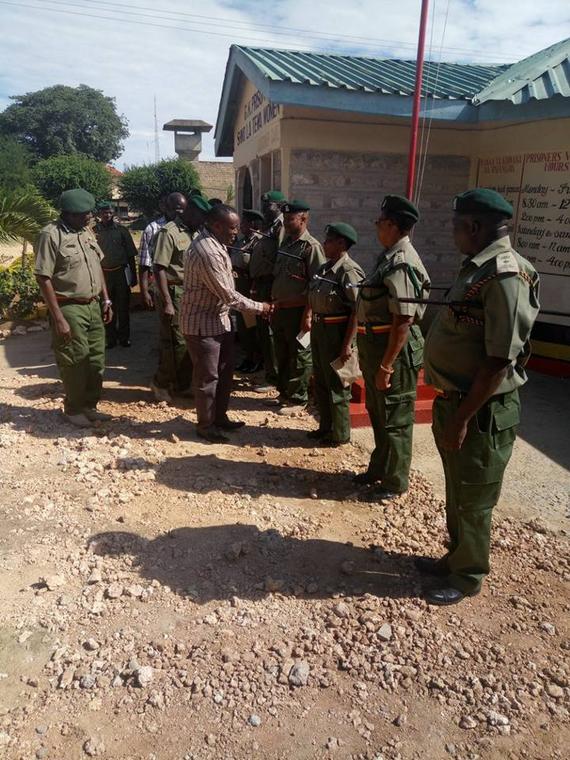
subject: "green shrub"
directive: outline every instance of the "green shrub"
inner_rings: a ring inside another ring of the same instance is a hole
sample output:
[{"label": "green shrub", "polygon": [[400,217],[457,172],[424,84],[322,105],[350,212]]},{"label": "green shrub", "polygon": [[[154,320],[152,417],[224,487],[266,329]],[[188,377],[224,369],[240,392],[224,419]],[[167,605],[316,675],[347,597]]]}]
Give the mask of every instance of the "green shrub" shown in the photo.
[{"label": "green shrub", "polygon": [[1,318],[24,319],[31,317],[35,312],[38,305],[42,300],[40,292],[33,270],[33,264],[31,260],[17,262],[18,264],[7,269],[0,271],[0,314]]}]

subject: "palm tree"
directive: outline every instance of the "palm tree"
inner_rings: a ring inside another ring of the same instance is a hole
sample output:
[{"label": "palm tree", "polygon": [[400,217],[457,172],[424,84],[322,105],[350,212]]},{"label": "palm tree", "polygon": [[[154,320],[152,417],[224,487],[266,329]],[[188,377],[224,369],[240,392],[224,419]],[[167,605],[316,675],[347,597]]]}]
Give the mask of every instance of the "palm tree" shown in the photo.
[{"label": "palm tree", "polygon": [[0,243],[21,240],[32,242],[42,228],[55,217],[56,213],[47,201],[33,189],[28,188],[11,192],[0,189]]}]

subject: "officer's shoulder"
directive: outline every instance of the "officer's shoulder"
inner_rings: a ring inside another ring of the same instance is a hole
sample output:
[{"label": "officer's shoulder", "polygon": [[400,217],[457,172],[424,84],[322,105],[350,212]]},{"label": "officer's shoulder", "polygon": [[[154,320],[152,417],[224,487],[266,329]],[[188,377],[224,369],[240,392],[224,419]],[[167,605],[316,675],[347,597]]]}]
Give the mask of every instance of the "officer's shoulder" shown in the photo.
[{"label": "officer's shoulder", "polygon": [[39,236],[52,236],[58,233],[60,226],[58,221],[54,220],[45,225],[39,232]]},{"label": "officer's shoulder", "polygon": [[311,234],[307,232],[306,236],[304,237],[304,241],[309,244],[313,247],[316,247],[321,248],[321,244],[319,240],[317,239]]},{"label": "officer's shoulder", "polygon": [[364,277],[365,274],[363,269],[360,264],[353,259],[349,257],[343,264],[343,271],[348,275],[356,274]]},{"label": "officer's shoulder", "polygon": [[168,221],[159,229],[157,234],[163,233],[164,234],[178,229],[178,225],[175,220],[171,220],[169,221]]}]

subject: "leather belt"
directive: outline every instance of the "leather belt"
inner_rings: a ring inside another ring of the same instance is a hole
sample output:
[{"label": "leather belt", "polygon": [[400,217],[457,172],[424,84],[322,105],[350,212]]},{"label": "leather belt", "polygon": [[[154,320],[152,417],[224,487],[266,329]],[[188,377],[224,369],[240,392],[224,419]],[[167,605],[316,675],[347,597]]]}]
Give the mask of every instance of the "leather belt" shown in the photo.
[{"label": "leather belt", "polygon": [[103,271],[106,272],[113,272],[118,271],[123,269],[123,267],[122,266],[118,266],[113,268],[108,268],[102,267]]},{"label": "leather belt", "polygon": [[349,320],[349,315],[344,314],[340,315],[327,314],[319,313],[313,313],[313,320],[316,322],[322,322],[327,325],[341,324]]},{"label": "leather belt", "polygon": [[93,296],[89,298],[71,298],[56,296],[58,303],[63,304],[76,304],[85,305],[99,300],[99,296]]},{"label": "leather belt", "polygon": [[392,330],[392,326],[388,324],[372,323],[359,323],[357,329],[357,333],[362,335],[369,334],[375,334],[388,333]]}]

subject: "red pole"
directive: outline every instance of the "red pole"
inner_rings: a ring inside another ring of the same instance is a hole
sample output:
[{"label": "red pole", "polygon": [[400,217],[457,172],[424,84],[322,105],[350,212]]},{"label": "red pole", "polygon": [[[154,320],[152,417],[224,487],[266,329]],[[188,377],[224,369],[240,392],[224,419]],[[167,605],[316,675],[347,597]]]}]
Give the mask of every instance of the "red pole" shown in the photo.
[{"label": "red pole", "polygon": [[408,199],[413,200],[417,150],[418,132],[424,59],[425,41],[427,26],[429,0],[422,0],[422,4],[417,53],[415,86],[414,95],[411,128],[407,178],[406,193]]}]

